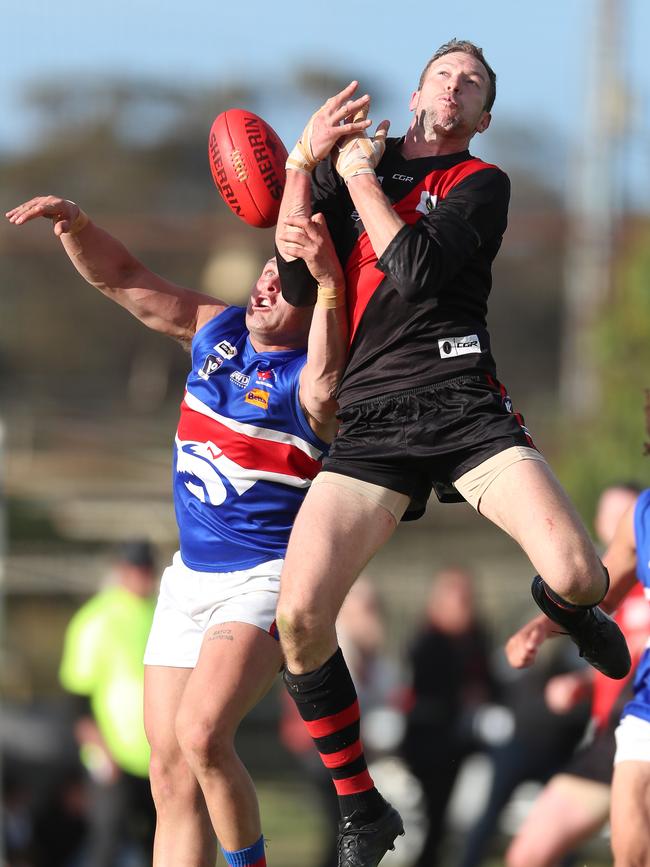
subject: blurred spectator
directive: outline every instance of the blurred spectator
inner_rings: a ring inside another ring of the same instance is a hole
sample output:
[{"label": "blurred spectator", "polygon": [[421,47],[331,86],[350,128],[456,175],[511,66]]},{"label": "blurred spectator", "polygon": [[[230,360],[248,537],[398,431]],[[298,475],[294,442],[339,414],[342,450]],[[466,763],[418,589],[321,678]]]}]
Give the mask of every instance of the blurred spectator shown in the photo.
[{"label": "blurred spectator", "polygon": [[420,781],[424,794],[428,831],[416,867],[429,867],[436,863],[437,854],[445,833],[445,814],[461,763],[477,746],[474,723],[478,711],[494,698],[495,683],[490,670],[488,637],[477,612],[472,576],[463,569],[456,567],[443,570],[435,577],[431,586],[426,607],[426,621],[416,634],[409,653],[412,678],[412,689],[402,750],[405,759],[415,777]]},{"label": "blurred spectator", "polygon": [[512,736],[503,743],[496,745],[488,751],[492,768],[492,776],[486,802],[480,815],[467,834],[463,851],[457,863],[463,867],[474,867],[482,863],[489,844],[498,831],[501,814],[517,787],[524,782],[531,781],[545,783],[566,761],[582,737],[588,717],[588,702],[584,700],[577,704],[570,713],[559,715],[552,712],[545,701],[544,692],[547,683],[552,677],[573,670],[575,653],[564,641],[550,644],[537,667],[519,673],[504,685],[503,701],[513,714],[514,725]]},{"label": "blurred spectator", "polygon": [[2,854],[6,860],[2,864],[11,867],[32,867],[34,855],[33,849],[34,837],[33,820],[30,807],[30,793],[20,780],[18,775],[10,769],[3,767],[2,784],[2,814],[3,848]]},{"label": "blurred spectator", "polygon": [[75,731],[82,761],[87,771],[91,789],[89,828],[80,867],[118,867],[126,856],[143,865],[150,863],[155,825],[155,813],[148,779],[149,749],[143,726],[143,656],[154,612],[156,583],[152,548],[146,541],[132,541],[124,544],[117,552],[113,583],[86,602],[74,615],[66,631],[60,677],[63,688],[78,698]]},{"label": "blurred spectator", "polygon": [[30,867],[79,867],[82,847],[88,830],[88,795],[83,767],[81,765],[63,769],[54,775],[42,797],[36,805],[33,818],[35,850],[33,862],[30,862]]},{"label": "blurred spectator", "polygon": [[[390,705],[398,695],[400,680],[398,668],[384,653],[385,633],[384,617],[380,598],[372,581],[362,574],[352,586],[341,608],[336,623],[338,639],[355,685],[365,721],[372,722],[372,711]],[[313,742],[291,698],[283,689],[280,695],[281,704],[280,737],[286,748],[295,755],[318,792],[328,828],[327,845],[315,867],[338,867],[336,836],[340,815],[336,791],[329,774],[322,764]],[[372,757],[372,737],[368,742],[363,728],[362,735],[368,756]]]}]

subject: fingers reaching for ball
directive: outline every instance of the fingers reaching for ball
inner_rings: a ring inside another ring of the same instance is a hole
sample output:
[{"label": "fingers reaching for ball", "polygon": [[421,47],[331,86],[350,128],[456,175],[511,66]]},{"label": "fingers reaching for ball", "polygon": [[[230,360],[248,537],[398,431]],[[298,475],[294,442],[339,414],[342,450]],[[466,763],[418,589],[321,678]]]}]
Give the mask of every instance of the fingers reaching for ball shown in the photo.
[{"label": "fingers reaching for ball", "polygon": [[310,175],[314,169],[331,151],[335,143],[340,137],[364,131],[372,124],[367,118],[370,105],[370,96],[365,94],[357,98],[352,98],[358,86],[358,81],[352,81],[349,85],[326,101],[310,118],[301,136],[287,159],[286,168],[296,170]]},{"label": "fingers reaching for ball", "polygon": [[310,217],[296,215],[286,217],[279,238],[286,247],[288,253],[293,256],[304,260],[313,277],[320,283],[344,285],[343,272],[332,241],[325,219],[322,214],[318,213]]}]

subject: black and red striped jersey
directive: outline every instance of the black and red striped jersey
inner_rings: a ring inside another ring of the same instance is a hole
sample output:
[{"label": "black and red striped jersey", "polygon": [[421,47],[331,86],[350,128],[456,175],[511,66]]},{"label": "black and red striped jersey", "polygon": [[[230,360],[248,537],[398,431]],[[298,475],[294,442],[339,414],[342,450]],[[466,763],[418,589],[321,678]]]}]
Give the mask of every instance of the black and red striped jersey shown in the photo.
[{"label": "black and red striped jersey", "polygon": [[[346,276],[351,345],[348,362],[337,396],[341,407],[361,400],[442,381],[466,373],[484,372],[497,376],[486,325],[487,303],[492,284],[491,267],[506,228],[510,188],[508,177],[498,168],[472,156],[468,152],[406,160],[400,152],[403,139],[389,139],[385,155],[376,169],[383,191],[405,224],[378,260],[343,180],[327,160],[318,166],[313,177],[313,207],[324,214]],[[296,271],[279,261],[282,287]]]}]

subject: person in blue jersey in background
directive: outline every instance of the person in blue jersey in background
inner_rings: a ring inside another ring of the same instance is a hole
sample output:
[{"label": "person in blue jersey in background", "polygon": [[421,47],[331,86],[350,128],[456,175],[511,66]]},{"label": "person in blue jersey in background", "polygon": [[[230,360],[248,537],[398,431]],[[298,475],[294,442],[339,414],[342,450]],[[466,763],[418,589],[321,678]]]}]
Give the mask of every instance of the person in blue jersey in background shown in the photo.
[{"label": "person in blue jersey in background", "polygon": [[176,437],[174,495],[181,548],[162,576],[160,593],[145,656],[145,725],[152,752],[150,775],[157,816],[153,867],[214,867],[217,837],[228,864],[240,867],[266,867],[259,809],[254,786],[233,745],[239,722],[270,688],[283,662],[274,624],[282,563],[294,517],[336,429],[334,394],[343,364],[347,337],[343,274],[323,218],[296,218],[291,225],[297,256],[302,257],[321,289],[314,307],[296,309],[283,300],[275,258],[267,260],[245,307],[230,306],[210,296],[173,284],[146,268],[116,239],[94,224],[74,202],[51,196],[33,198],[5,215],[17,226],[41,216],[52,220],[54,232],[81,276],[150,327],[191,347],[192,361]]},{"label": "person in blue jersey in background", "polygon": [[[611,800],[611,840],[616,867],[633,867],[650,864],[650,709],[650,647],[646,646],[638,664],[634,680],[634,696],[624,707],[616,733],[616,748]],[[643,586],[646,598],[650,598],[650,489],[645,489],[623,516],[603,560],[610,573],[610,588],[601,605],[606,612],[614,611],[639,580]],[[507,643],[506,652],[510,663],[517,668],[532,665],[542,643],[554,634],[555,625],[542,614],[524,625]]]}]

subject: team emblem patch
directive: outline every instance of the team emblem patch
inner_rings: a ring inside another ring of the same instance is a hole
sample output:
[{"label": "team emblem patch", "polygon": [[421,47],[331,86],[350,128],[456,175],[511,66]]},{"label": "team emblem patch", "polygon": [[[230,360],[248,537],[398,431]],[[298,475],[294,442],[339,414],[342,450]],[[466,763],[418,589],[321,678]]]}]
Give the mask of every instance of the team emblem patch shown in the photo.
[{"label": "team emblem patch", "polygon": [[245,394],[245,401],[250,404],[258,407],[264,410],[267,410],[270,396],[270,392],[260,389],[254,388]]},{"label": "team emblem patch", "polygon": [[416,211],[426,215],[430,214],[437,206],[438,198],[437,194],[432,194],[426,190],[421,193],[420,201],[416,208]]},{"label": "team emblem patch", "polygon": [[224,361],[224,358],[209,354],[205,359],[203,364],[198,373],[200,377],[206,380],[220,368]]},{"label": "team emblem patch", "polygon": [[272,388],[276,377],[275,371],[272,369],[258,367],[256,374],[256,384]]}]

